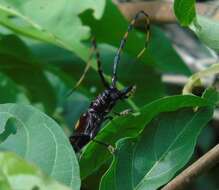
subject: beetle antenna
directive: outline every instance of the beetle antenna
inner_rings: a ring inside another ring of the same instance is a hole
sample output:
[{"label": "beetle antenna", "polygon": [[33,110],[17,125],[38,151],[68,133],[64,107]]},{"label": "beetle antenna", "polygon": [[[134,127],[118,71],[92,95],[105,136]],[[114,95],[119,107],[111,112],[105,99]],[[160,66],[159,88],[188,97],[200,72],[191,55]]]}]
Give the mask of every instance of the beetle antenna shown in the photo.
[{"label": "beetle antenna", "polygon": [[91,63],[94,49],[93,46],[90,50],[88,61],[87,60],[86,66],[83,72],[83,73],[80,78],[76,83],[74,87],[68,92],[67,92],[66,96],[68,97],[77,89],[84,79],[90,67],[92,62]]},{"label": "beetle antenna", "polygon": [[104,76],[101,65],[100,56],[99,51],[98,51],[95,37],[92,37],[91,42],[92,44],[92,48],[91,46],[90,51],[87,63],[82,75],[81,76],[72,90],[68,92],[67,96],[70,96],[79,86],[81,84],[85,77],[91,65],[93,56],[94,54],[96,57],[96,59],[98,67],[98,72],[102,82],[105,87],[108,88],[109,86],[109,85]]},{"label": "beetle antenna", "polygon": [[146,39],[144,47],[137,56],[137,58],[141,57],[141,56],[144,52],[146,49],[148,45],[148,43],[150,36],[150,19],[148,14],[143,11],[139,11],[132,20],[129,25],[127,31],[124,35],[120,43],[120,45],[114,58],[113,70],[112,81],[112,86],[114,87],[116,86],[117,78],[117,71],[118,65],[120,61],[120,58],[122,50],[123,50],[128,37],[129,32],[133,29],[134,26],[136,21],[142,13],[143,17],[144,15],[146,19],[145,31],[146,29]]}]

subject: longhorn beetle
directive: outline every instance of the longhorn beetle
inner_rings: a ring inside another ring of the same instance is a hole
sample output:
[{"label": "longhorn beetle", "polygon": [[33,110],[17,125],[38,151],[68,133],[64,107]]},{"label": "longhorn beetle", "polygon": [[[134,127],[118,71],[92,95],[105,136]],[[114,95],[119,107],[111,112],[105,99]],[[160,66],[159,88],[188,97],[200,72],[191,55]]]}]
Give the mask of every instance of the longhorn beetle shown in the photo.
[{"label": "longhorn beetle", "polygon": [[[104,76],[101,66],[100,57],[95,40],[92,41],[93,46],[96,54],[97,63],[98,67],[98,72],[101,80],[103,84],[106,89],[93,100],[90,105],[88,109],[85,113],[80,116],[80,118],[75,127],[73,135],[70,136],[70,141],[75,151],[75,152],[79,152],[88,142],[93,141],[100,144],[107,146],[110,151],[111,146],[105,143],[98,141],[94,139],[101,127],[101,124],[105,121],[113,118],[109,114],[114,106],[115,106],[118,100],[122,100],[128,98],[132,94],[135,89],[134,85],[129,86],[121,90],[116,87],[117,79],[117,71],[118,65],[120,61],[120,56],[126,42],[129,33],[133,28],[136,21],[142,14],[146,19],[146,41],[143,50],[139,53],[137,57],[140,57],[144,51],[147,47],[150,35],[150,23],[149,16],[143,11],[139,11],[130,23],[127,31],[122,39],[119,47],[115,56],[113,65],[112,82],[111,84],[108,83]],[[122,115],[129,111],[126,111],[116,115]]]}]

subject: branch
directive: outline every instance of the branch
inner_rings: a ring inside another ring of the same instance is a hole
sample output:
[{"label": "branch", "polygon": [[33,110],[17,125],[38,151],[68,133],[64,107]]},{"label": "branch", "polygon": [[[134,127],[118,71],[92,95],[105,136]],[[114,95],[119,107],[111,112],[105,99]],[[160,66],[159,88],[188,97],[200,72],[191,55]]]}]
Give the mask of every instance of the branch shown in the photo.
[{"label": "branch", "polygon": [[203,173],[215,166],[218,162],[219,164],[219,144],[212,149],[186,169],[180,174],[171,181],[165,186],[160,190],[180,190],[185,189],[188,184],[198,176]]},{"label": "branch", "polygon": [[[127,19],[129,20],[134,17],[137,12],[141,10],[143,10],[148,13],[150,17],[152,21],[152,22],[159,23],[169,23],[176,22],[176,20],[173,9],[173,3],[169,2],[161,1],[150,1],[146,2],[126,3],[116,3],[120,10]],[[211,19],[219,20],[219,11],[217,6],[204,3],[196,3],[197,12],[202,16],[207,15],[207,16],[213,18]],[[141,19],[140,22],[141,24]]]}]

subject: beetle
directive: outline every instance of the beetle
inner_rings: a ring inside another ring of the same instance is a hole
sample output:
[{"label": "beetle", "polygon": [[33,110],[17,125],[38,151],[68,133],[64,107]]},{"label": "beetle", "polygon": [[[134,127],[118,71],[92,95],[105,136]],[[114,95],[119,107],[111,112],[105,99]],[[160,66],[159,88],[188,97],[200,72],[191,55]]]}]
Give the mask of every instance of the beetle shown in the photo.
[{"label": "beetle", "polygon": [[[146,38],[145,45],[142,51],[138,54],[137,58],[141,56],[147,47],[150,35],[150,23],[149,16],[143,11],[139,11],[129,24],[128,29],[121,41],[120,45],[118,49],[114,58],[112,78],[111,85],[105,78],[102,70],[99,52],[97,51],[97,47],[95,39],[92,42],[96,55],[98,70],[99,75],[105,89],[102,93],[97,96],[90,104],[86,112],[81,115],[78,121],[75,126],[73,135],[69,137],[70,142],[74,148],[75,152],[79,152],[88,142],[93,141],[106,146],[110,149],[110,145],[106,144],[107,143],[100,142],[94,139],[101,128],[101,125],[107,120],[113,117],[108,115],[112,110],[115,105],[116,105],[117,101],[127,99],[135,90],[135,86],[131,85],[121,90],[118,89],[116,85],[117,81],[117,69],[120,62],[120,56],[123,49],[127,40],[128,35],[130,31],[134,28],[134,24],[141,14],[146,18]],[[126,111],[116,115],[124,115],[124,113],[130,112],[126,110]]]}]

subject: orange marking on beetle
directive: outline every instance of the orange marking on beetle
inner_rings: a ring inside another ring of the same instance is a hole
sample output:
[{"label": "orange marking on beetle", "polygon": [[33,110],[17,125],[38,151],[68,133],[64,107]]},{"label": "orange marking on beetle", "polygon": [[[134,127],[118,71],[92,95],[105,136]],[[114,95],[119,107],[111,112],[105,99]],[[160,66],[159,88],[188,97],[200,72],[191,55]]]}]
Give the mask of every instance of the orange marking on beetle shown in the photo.
[{"label": "orange marking on beetle", "polygon": [[125,38],[125,40],[128,36],[128,32],[125,33],[123,38]]},{"label": "orange marking on beetle", "polygon": [[80,120],[78,120],[75,126],[75,129],[79,128],[80,124]]}]

